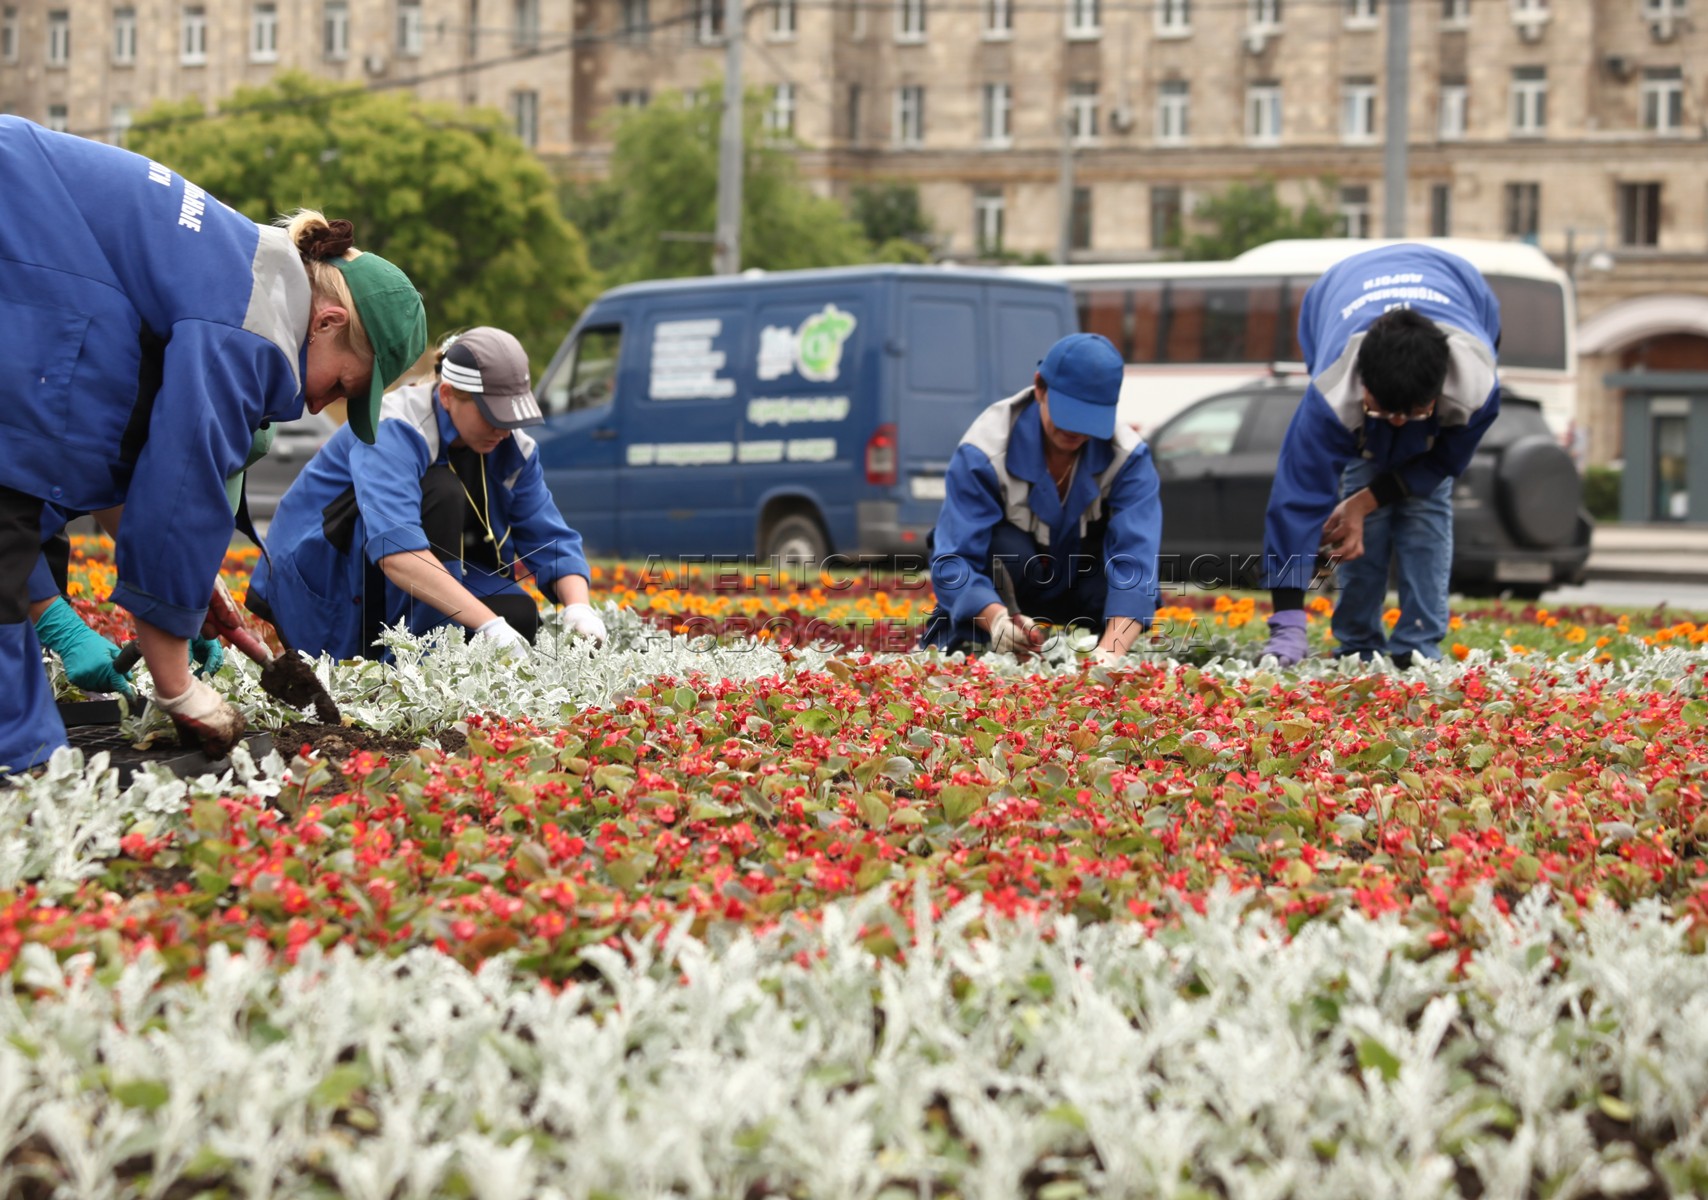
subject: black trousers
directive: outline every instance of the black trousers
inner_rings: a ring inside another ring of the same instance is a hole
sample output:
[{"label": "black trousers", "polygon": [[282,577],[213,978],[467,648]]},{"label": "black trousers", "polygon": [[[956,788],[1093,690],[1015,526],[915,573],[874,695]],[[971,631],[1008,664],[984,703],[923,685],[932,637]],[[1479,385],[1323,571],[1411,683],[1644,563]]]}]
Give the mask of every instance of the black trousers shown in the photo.
[{"label": "black trousers", "polygon": [[[0,485],[0,624],[18,624],[27,620],[29,608],[29,577],[43,548],[41,538],[41,517],[43,502],[40,498]],[[64,592],[64,574],[55,574]]]}]

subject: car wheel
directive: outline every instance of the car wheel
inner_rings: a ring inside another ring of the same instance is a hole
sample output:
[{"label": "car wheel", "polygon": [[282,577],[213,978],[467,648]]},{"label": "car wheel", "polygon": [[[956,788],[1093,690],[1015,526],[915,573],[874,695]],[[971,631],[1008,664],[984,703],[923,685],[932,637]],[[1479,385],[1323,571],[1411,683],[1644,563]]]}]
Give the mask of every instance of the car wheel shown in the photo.
[{"label": "car wheel", "polygon": [[1504,450],[1496,476],[1500,507],[1512,536],[1522,545],[1540,547],[1570,543],[1576,530],[1581,493],[1581,479],[1568,453],[1551,439],[1539,434],[1521,439]]},{"label": "car wheel", "polygon": [[772,525],[761,548],[761,555],[768,560],[788,564],[816,564],[829,554],[828,540],[818,522],[810,515],[797,513],[784,516]]}]

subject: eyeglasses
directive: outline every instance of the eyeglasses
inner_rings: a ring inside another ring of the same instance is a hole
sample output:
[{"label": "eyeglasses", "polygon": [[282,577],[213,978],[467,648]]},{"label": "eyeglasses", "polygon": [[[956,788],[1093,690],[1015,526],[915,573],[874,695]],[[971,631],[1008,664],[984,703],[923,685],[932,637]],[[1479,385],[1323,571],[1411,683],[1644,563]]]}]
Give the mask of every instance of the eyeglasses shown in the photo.
[{"label": "eyeglasses", "polygon": [[1370,418],[1384,421],[1395,426],[1402,426],[1410,422],[1423,421],[1432,417],[1439,398],[1433,399],[1426,404],[1408,413],[1389,412],[1373,406],[1367,392],[1363,404],[1364,413]]}]

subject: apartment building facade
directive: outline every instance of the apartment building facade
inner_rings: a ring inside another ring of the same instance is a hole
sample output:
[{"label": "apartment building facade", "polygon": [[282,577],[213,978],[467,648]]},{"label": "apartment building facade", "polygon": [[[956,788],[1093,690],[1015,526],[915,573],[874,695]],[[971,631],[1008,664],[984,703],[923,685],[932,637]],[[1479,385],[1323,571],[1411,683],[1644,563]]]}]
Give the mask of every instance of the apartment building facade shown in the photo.
[{"label": "apartment building facade", "polygon": [[[762,0],[745,8],[744,81],[766,92],[768,136],[794,142],[805,178],[828,195],[876,178],[915,183],[951,258],[1054,252],[1063,239],[1076,261],[1122,260],[1160,255],[1197,200],[1235,182],[1268,177],[1293,201],[1312,195],[1336,208],[1349,234],[1382,231],[1389,5],[1401,0]],[[1405,234],[1531,239],[1574,272],[1584,333],[1583,410],[1596,459],[1618,454],[1626,437],[1618,402],[1601,379],[1645,370],[1708,373],[1708,0],[1408,0],[1408,155]],[[675,90],[693,95],[722,78],[725,0],[0,0],[0,108],[73,131],[122,142],[126,124],[152,100],[194,97],[208,103],[287,67],[372,86],[408,86],[430,98],[506,110],[523,140],[571,174],[598,174],[609,151],[612,115]]]}]

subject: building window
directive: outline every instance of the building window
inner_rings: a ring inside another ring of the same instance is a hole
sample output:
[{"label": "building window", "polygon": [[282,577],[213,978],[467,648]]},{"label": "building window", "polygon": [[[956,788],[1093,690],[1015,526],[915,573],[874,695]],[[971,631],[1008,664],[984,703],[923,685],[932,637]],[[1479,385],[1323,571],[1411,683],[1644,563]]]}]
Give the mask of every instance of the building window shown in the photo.
[{"label": "building window", "polygon": [[1377,24],[1379,19],[1378,0],[1344,0],[1344,11],[1343,24],[1349,28],[1368,28]]},{"label": "building window", "polygon": [[1071,39],[1093,39],[1100,36],[1100,0],[1067,0],[1066,36]]},{"label": "building window", "polygon": [[538,0],[513,0],[512,47],[518,50],[528,50],[537,49],[540,41],[540,13]]},{"label": "building window", "polygon": [[1097,140],[1099,131],[1099,117],[1098,84],[1094,82],[1075,82],[1069,84],[1067,100],[1067,119],[1069,136],[1077,144],[1092,144]]},{"label": "building window", "polygon": [[868,32],[868,9],[866,0],[851,0],[852,11],[850,16],[851,36],[854,40],[864,40]]},{"label": "building window", "polygon": [[1012,37],[1013,27],[1013,16],[1011,0],[983,0],[981,8],[982,14],[982,36],[987,40],[1005,40]]},{"label": "building window", "polygon": [[926,32],[926,21],[925,0],[897,0],[895,11],[896,15],[896,27],[895,36],[897,41],[912,42],[924,41]]},{"label": "building window", "polygon": [[1156,0],[1154,11],[1156,31],[1160,36],[1183,36],[1191,33],[1191,0]]},{"label": "building window", "polygon": [[797,0],[773,0],[771,11],[770,36],[778,40],[792,40],[797,36],[798,16]]},{"label": "building window", "polygon": [[1073,191],[1069,225],[1069,249],[1074,250],[1087,250],[1091,248],[1092,240],[1092,193],[1090,187],[1076,186]]},{"label": "building window", "polygon": [[1661,216],[1661,184],[1656,181],[1618,184],[1618,197],[1621,245],[1628,247],[1658,247]]},{"label": "building window", "polygon": [[134,7],[121,7],[113,10],[113,63],[120,65],[133,65],[136,58],[137,36],[137,15]]},{"label": "building window", "polygon": [[631,42],[645,42],[649,36],[650,26],[648,7],[648,0],[622,0],[620,8],[621,35],[624,40]]},{"label": "building window", "polygon": [[333,60],[343,60],[349,56],[350,38],[349,9],[347,0],[327,0],[323,12],[323,52],[326,59]]},{"label": "building window", "polygon": [[1512,132],[1514,136],[1541,136],[1546,129],[1547,107],[1547,83],[1545,66],[1525,66],[1512,69],[1511,98]]},{"label": "building window", "polygon": [[1641,85],[1641,101],[1643,128],[1647,131],[1664,135],[1675,135],[1683,132],[1684,112],[1684,89],[1681,67],[1646,68]]},{"label": "building window", "polygon": [[538,144],[538,93],[534,91],[516,91],[512,97],[512,112],[516,136],[525,145],[531,148]]},{"label": "building window", "polygon": [[64,67],[69,64],[70,52],[70,13],[66,10],[55,10],[48,13],[47,32],[47,51],[46,64],[50,67]]},{"label": "building window", "polygon": [[1444,81],[1440,87],[1440,104],[1438,116],[1438,137],[1442,140],[1459,140],[1465,136],[1467,129],[1468,105],[1468,87],[1463,81]]},{"label": "building window", "polygon": [[862,112],[863,90],[861,84],[853,83],[848,86],[846,120],[848,144],[854,145],[860,143],[862,132]]},{"label": "building window", "polygon": [[722,40],[724,28],[725,5],[723,0],[695,0],[695,14],[694,27],[696,40],[702,44],[713,44]]},{"label": "building window", "polygon": [[980,257],[997,257],[1003,253],[1005,213],[1005,200],[1002,192],[981,190],[976,192],[974,198],[974,231],[976,251]]},{"label": "building window", "polygon": [[1539,230],[1540,184],[1532,182],[1506,184],[1504,191],[1504,227],[1507,236],[1534,242]]},{"label": "building window", "polygon": [[423,18],[421,0],[398,0],[397,11],[397,49],[399,54],[409,57],[418,57],[422,53],[424,37]]},{"label": "building window", "polygon": [[1348,185],[1340,188],[1338,212],[1341,236],[1351,238],[1366,238],[1370,236],[1370,222],[1371,216],[1368,186],[1363,185]]},{"label": "building window", "polygon": [[46,128],[61,133],[68,132],[69,123],[67,106],[62,104],[54,104],[47,107]]},{"label": "building window", "polygon": [[[617,108],[624,110],[637,110],[646,108],[650,101],[650,92],[646,89],[618,89],[615,94],[615,104]],[[690,107],[698,107],[698,98],[695,102],[686,106]]]},{"label": "building window", "polygon": [[250,59],[256,62],[275,62],[278,57],[278,14],[276,2],[255,3],[251,15]]},{"label": "building window", "polygon": [[1282,0],[1249,0],[1248,15],[1248,25],[1252,30],[1273,31],[1279,29],[1282,23]]},{"label": "building window", "polygon": [[1442,24],[1444,28],[1453,29],[1468,28],[1470,21],[1470,0],[1442,0]]},{"label": "building window", "polygon": [[1546,14],[1548,10],[1547,0],[1512,0],[1512,8],[1515,15],[1523,15]]},{"label": "building window", "polygon": [[1350,78],[1343,83],[1341,124],[1343,142],[1366,142],[1376,138],[1376,86],[1373,78]]},{"label": "building window", "polygon": [[924,90],[923,85],[908,85],[895,90],[894,139],[899,146],[920,146],[923,142],[923,124]]},{"label": "building window", "polygon": [[795,85],[791,82],[780,82],[772,86],[769,106],[765,114],[765,129],[771,137],[779,140],[793,138],[795,130],[796,102]]},{"label": "building window", "polygon": [[201,5],[189,5],[182,10],[180,59],[183,65],[204,65],[207,60],[207,20],[205,7]]},{"label": "building window", "polygon": [[1189,85],[1186,81],[1170,80],[1161,83],[1159,90],[1156,126],[1156,141],[1165,144],[1181,144],[1187,141],[1189,136]]},{"label": "building window", "polygon": [[1451,185],[1446,183],[1435,183],[1430,188],[1430,237],[1451,237],[1451,217],[1452,195]]},{"label": "building window", "polygon": [[1183,220],[1184,204],[1182,190],[1177,186],[1163,185],[1150,188],[1150,225],[1151,247],[1156,250],[1170,248],[1179,244]]},{"label": "building window", "polygon": [[17,62],[20,55],[20,35],[18,11],[16,7],[8,6],[0,10],[0,61]]},{"label": "building window", "polygon": [[982,140],[987,147],[1004,148],[1011,144],[1010,122],[1012,107],[1012,86],[1007,83],[986,83],[983,88],[982,125]]},{"label": "building window", "polygon": [[1267,81],[1251,85],[1247,90],[1246,113],[1246,135],[1249,142],[1256,144],[1275,144],[1280,141],[1282,128],[1282,92],[1279,84]]},{"label": "building window", "polygon": [[122,148],[126,145],[132,122],[132,108],[126,104],[113,104],[110,111],[109,131],[111,143]]}]

